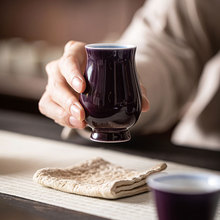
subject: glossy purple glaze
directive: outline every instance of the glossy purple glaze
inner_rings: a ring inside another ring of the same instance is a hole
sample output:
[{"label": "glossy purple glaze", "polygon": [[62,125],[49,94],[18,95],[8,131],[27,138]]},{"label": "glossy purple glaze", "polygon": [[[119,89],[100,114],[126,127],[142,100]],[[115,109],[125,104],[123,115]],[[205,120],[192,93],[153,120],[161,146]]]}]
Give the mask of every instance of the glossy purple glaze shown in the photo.
[{"label": "glossy purple glaze", "polygon": [[189,195],[164,192],[157,190],[152,190],[154,191],[155,201],[157,205],[157,211],[159,219],[160,220],[212,220],[214,219],[214,215],[217,207],[218,201],[218,197],[219,197],[218,193],[214,192],[196,195]]},{"label": "glossy purple glaze", "polygon": [[80,101],[86,112],[86,121],[93,130],[90,138],[95,141],[106,142],[118,142],[130,140],[130,134],[128,129],[136,123],[141,111],[141,95],[136,73],[135,62],[135,55],[136,47],[116,47],[111,45],[110,48],[105,48],[102,44],[101,48],[86,47],[87,55],[87,65],[85,75],[87,86],[85,92],[80,95]]}]

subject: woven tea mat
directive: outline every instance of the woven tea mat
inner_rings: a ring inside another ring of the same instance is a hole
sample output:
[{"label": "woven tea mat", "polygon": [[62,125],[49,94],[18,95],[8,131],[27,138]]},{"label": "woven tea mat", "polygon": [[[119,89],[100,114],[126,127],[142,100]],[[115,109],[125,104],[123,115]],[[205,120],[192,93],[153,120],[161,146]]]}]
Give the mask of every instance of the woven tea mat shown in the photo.
[{"label": "woven tea mat", "polygon": [[[99,148],[83,146],[55,141],[8,132],[0,130],[0,193],[16,196],[68,209],[115,220],[134,220],[139,219],[156,220],[157,218],[154,204],[151,192],[142,193],[137,195],[114,200],[103,199],[77,195],[77,194],[66,193],[46,187],[43,187],[33,181],[33,174],[43,167],[58,167],[62,169],[92,158],[100,157],[110,162],[126,169],[145,170],[149,170],[157,164],[163,163],[163,161],[156,160],[144,157],[137,156]],[[197,172],[201,171],[212,172],[220,175],[220,172],[214,172],[210,170],[201,169],[196,167],[187,166],[175,163],[167,162],[167,168],[165,172],[176,171],[192,171]],[[215,219],[216,220],[220,218],[220,205]]]}]

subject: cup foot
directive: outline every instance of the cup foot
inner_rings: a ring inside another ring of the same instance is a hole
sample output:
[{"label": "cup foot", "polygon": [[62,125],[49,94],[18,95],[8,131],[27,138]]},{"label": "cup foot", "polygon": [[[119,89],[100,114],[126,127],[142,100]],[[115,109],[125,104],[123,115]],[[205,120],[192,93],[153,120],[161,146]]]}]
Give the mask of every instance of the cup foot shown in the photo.
[{"label": "cup foot", "polygon": [[117,143],[129,141],[131,138],[130,131],[126,130],[114,131],[104,131],[96,130],[96,129],[92,131],[90,138],[91,140],[96,142],[111,143]]}]

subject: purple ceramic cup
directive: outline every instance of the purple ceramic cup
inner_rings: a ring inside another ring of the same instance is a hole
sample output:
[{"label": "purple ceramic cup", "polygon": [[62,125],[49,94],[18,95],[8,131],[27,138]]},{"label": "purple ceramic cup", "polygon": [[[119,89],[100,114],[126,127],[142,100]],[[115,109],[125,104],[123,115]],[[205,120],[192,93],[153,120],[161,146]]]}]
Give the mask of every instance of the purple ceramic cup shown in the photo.
[{"label": "purple ceramic cup", "polygon": [[147,179],[147,183],[153,191],[155,201],[159,220],[212,220],[214,219],[218,203],[220,192],[220,176],[215,175],[206,173],[174,173],[172,174],[156,174],[151,176]]},{"label": "purple ceramic cup", "polygon": [[98,142],[111,142],[111,143],[128,141],[130,138],[130,134],[129,130],[136,122],[141,112],[141,95],[135,67],[135,55],[136,47],[132,45],[106,44],[89,44],[85,46],[87,54],[87,65],[85,75],[86,85],[87,83],[86,89],[80,96],[80,101],[86,112],[86,122],[92,129],[92,131],[90,139]]}]

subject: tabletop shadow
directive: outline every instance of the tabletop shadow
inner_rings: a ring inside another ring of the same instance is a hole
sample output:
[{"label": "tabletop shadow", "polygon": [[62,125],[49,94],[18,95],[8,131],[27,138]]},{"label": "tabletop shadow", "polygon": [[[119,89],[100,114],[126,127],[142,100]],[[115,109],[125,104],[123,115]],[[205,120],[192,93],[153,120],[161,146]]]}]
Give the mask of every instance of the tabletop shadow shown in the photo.
[{"label": "tabletop shadow", "polygon": [[152,194],[149,192],[145,193],[144,193],[133,196],[120,199],[118,201],[125,203],[136,203],[134,204],[140,203],[144,203],[151,202],[153,198],[152,199]]}]

